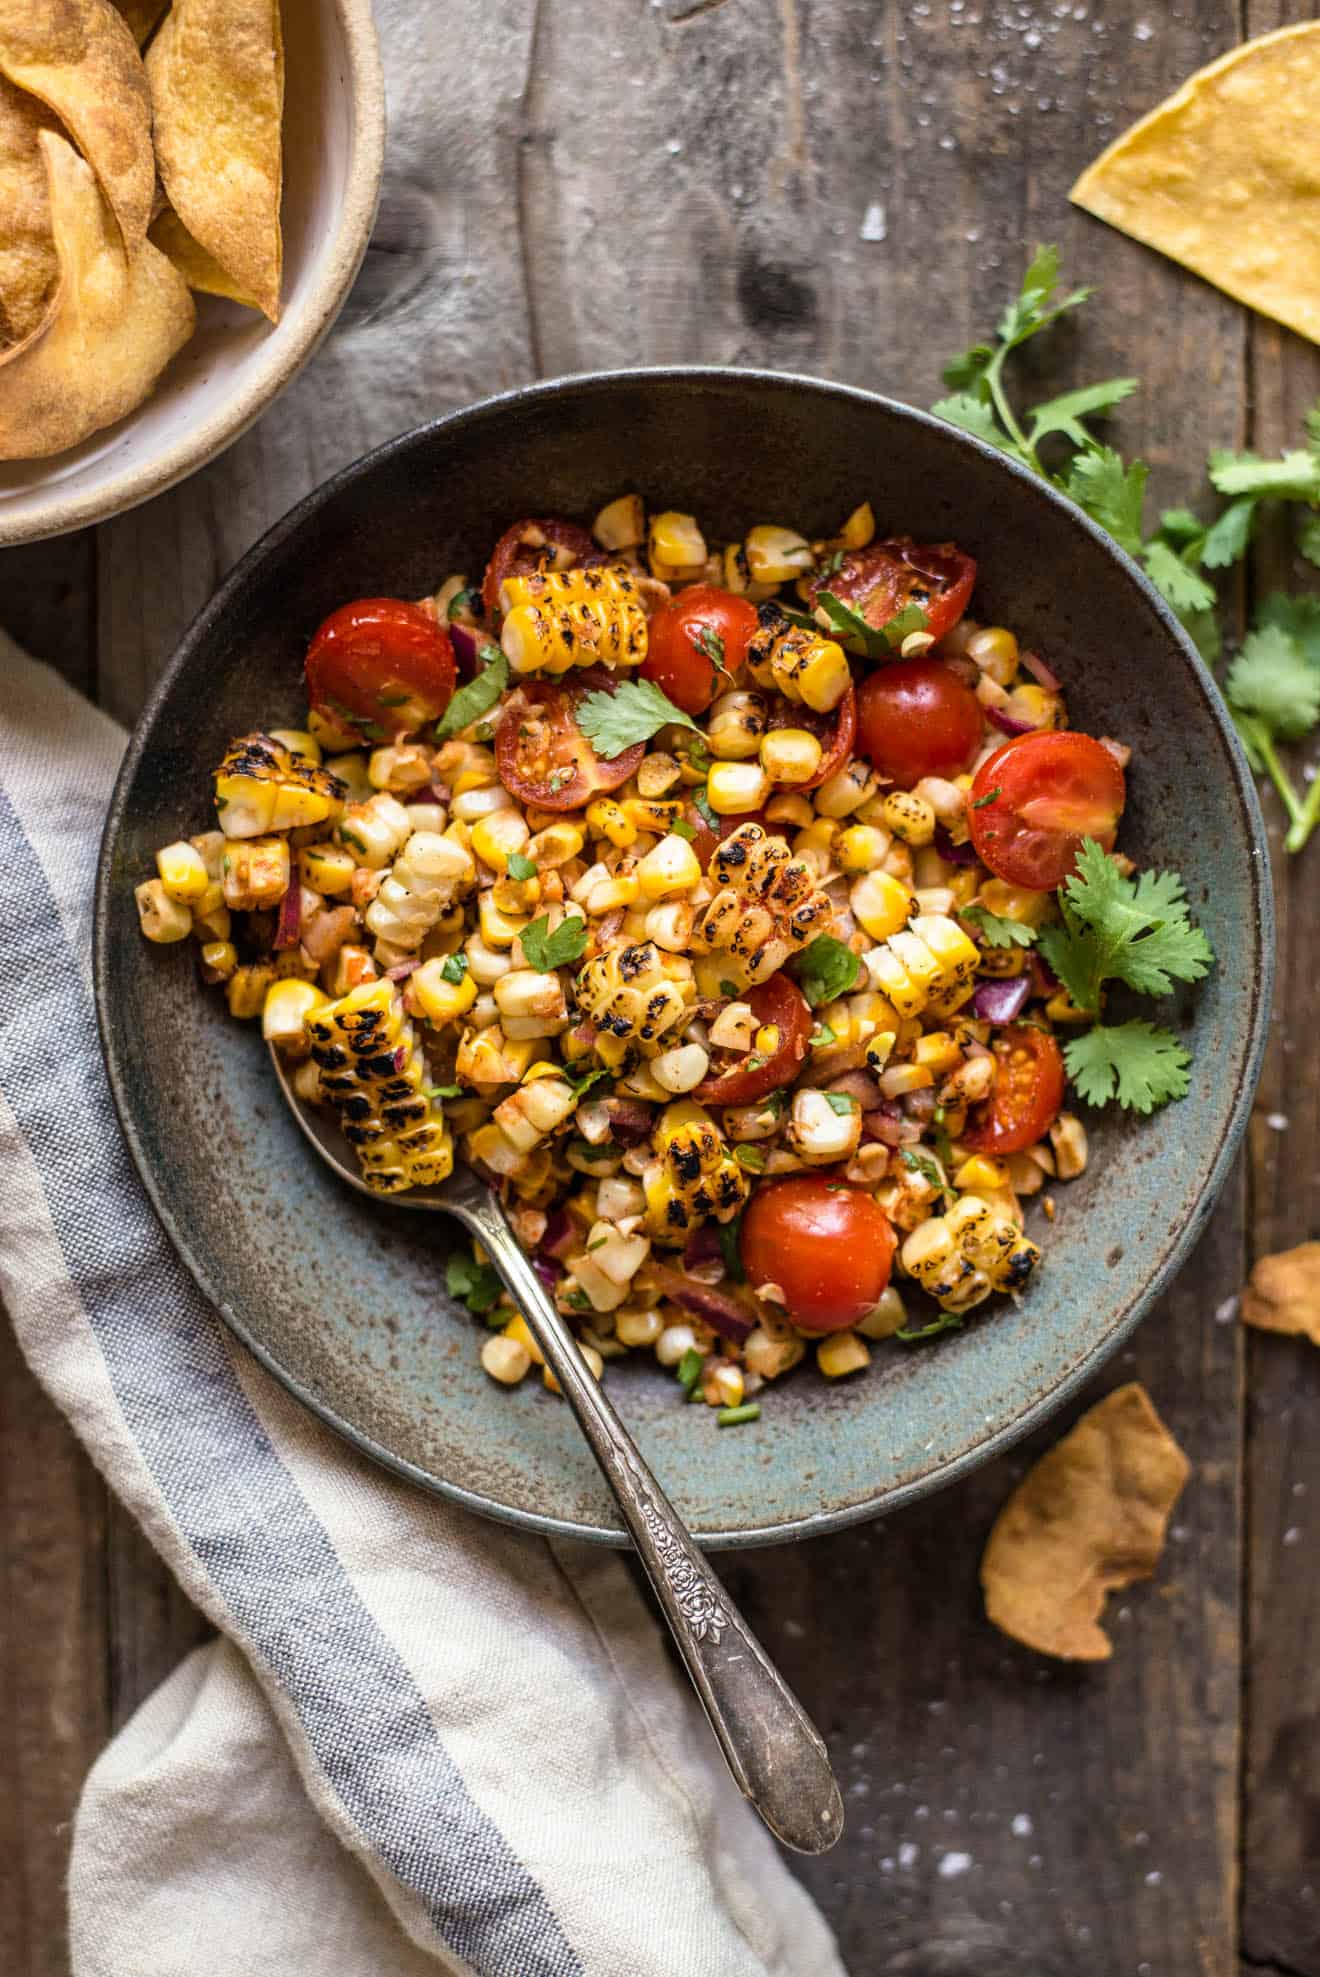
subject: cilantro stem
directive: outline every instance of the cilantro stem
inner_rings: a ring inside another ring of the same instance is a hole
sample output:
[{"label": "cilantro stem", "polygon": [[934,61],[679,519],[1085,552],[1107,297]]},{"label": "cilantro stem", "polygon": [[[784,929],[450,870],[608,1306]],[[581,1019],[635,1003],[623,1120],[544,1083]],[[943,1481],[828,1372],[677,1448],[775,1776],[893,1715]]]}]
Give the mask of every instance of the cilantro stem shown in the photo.
[{"label": "cilantro stem", "polygon": [[1278,756],[1272,736],[1263,723],[1253,724],[1253,739],[1260,756],[1276,788],[1290,820],[1290,828],[1284,845],[1289,851],[1299,849],[1316,823],[1320,801],[1314,784],[1305,806],[1300,800],[1288,771]]},{"label": "cilantro stem", "polygon": [[985,381],[1002,424],[1019,450],[1026,464],[1043,477],[1043,470],[1035,451],[1017,419],[1002,383],[1002,369],[1005,360],[1015,346],[1011,344],[1002,344],[985,372]]},{"label": "cilantro stem", "polygon": [[1285,839],[1285,850],[1291,854],[1301,850],[1320,821],[1320,774],[1309,786],[1305,802],[1297,806],[1295,797],[1290,805],[1286,793],[1283,797],[1289,809],[1291,825]]}]

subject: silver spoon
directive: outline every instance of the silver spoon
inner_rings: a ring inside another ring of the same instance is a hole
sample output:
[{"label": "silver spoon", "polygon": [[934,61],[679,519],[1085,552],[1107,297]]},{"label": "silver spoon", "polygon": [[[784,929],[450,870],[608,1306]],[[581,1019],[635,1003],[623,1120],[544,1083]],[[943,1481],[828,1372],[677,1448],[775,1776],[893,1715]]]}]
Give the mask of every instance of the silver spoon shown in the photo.
[{"label": "silver spoon", "polygon": [[[608,1398],[590,1373],[575,1338],[520,1248],[497,1196],[470,1169],[459,1166],[442,1186],[415,1189],[390,1197],[393,1205],[452,1214],[477,1238],[515,1301],[606,1477],[734,1779],[774,1834],[788,1847],[813,1855],[830,1849],[843,1831],[843,1806],[823,1740],[749,1629],[652,1474]],[[353,1154],[332,1122],[298,1101],[278,1051],[270,1049],[281,1088],[305,1137],[343,1182],[377,1199],[363,1182]]]}]

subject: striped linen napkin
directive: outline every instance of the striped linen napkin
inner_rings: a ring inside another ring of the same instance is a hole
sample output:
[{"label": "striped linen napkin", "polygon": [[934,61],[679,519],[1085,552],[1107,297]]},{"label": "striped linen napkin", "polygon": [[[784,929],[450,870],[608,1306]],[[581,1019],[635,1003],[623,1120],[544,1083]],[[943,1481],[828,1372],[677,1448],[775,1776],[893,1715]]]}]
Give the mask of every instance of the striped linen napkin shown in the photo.
[{"label": "striped linen napkin", "polygon": [[384,1474],[309,1416],[235,1344],[178,1261],[145,1200],[114,1119],[89,992],[93,876],[101,826],[124,737],[112,723],[0,636],[0,1288],[28,1360],[103,1472],[221,1637],[190,1655],[117,1737],[90,1774],[76,1818],[69,1883],[74,1977],[420,1977],[434,1971],[522,1977],[842,1977],[829,1930],[738,1793],[621,1560],[607,1553],[518,1534],[473,1518]]}]

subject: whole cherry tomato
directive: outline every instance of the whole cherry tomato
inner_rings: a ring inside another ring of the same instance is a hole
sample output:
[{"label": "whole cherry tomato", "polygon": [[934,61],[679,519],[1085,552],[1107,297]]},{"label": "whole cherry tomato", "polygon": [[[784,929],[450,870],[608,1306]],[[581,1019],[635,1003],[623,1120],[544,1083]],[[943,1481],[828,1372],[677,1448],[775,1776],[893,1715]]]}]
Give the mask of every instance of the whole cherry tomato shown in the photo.
[{"label": "whole cherry tomato", "polygon": [[496,625],[501,615],[500,588],[505,579],[545,569],[560,570],[588,560],[602,560],[602,554],[588,531],[574,523],[555,518],[526,519],[513,525],[499,538],[486,569],[482,586],[482,599],[487,622]]},{"label": "whole cherry tomato", "polygon": [[820,740],[822,748],[821,760],[814,775],[805,782],[779,785],[783,788],[806,792],[817,788],[846,763],[853,753],[857,734],[857,697],[855,689],[850,684],[842,698],[830,713],[820,713],[803,704],[790,702],[781,696],[772,701],[767,720],[768,729],[795,728],[808,730]]},{"label": "whole cherry tomato", "polygon": [[773,1026],[779,1033],[775,1050],[757,1060],[756,1052],[719,1054],[727,1058],[727,1068],[717,1069],[696,1088],[695,1096],[706,1106],[745,1106],[791,1083],[805,1057],[814,1021],[805,997],[789,977],[779,971],[737,998],[748,1002],[759,1027]]},{"label": "whole cherry tomato", "polygon": [[457,674],[450,633],[417,604],[393,598],[371,598],[344,605],[326,618],[314,635],[306,660],[306,684],[310,703],[317,712],[342,727],[353,727],[365,741],[409,734],[440,718],[453,694]]},{"label": "whole cherry tomato", "polygon": [[959,1137],[970,1150],[997,1156],[1021,1151],[1042,1139],[1059,1114],[1064,1097],[1065,1071],[1061,1053],[1054,1037],[1030,1024],[1007,1026],[991,1045],[999,1069],[994,1091]]},{"label": "whole cherry tomato", "polygon": [[803,1173],[758,1186],[742,1219],[740,1250],[747,1278],[754,1286],[775,1285],[794,1324],[804,1331],[818,1334],[841,1330],[858,1322],[873,1309],[888,1284],[896,1239],[887,1217],[868,1194],[845,1183]]},{"label": "whole cherry tomato", "polygon": [[825,589],[858,612],[876,629],[881,629],[909,605],[917,604],[926,614],[926,628],[936,641],[950,631],[967,610],[976,576],[976,562],[951,544],[920,545],[905,537],[895,538],[847,553],[837,570],[814,579],[813,596]]},{"label": "whole cherry tomato", "polygon": [[1072,731],[1033,733],[1008,742],[982,764],[973,783],[968,815],[973,845],[978,857],[993,873],[1010,884],[1038,890],[1053,890],[1071,874],[1083,838],[1092,837],[1107,851],[1112,848],[1127,795],[1122,767],[1103,745],[1090,736]]},{"label": "whole cherry tomato", "polygon": [[858,690],[857,718],[861,751],[881,774],[907,788],[927,776],[952,777],[964,772],[975,753],[982,736],[982,710],[975,694],[944,661],[920,658],[881,665],[864,678]]},{"label": "whole cherry tomato", "polygon": [[583,807],[594,795],[616,790],[634,774],[645,753],[646,743],[637,743],[612,759],[598,756],[576,721],[574,709],[587,692],[616,692],[618,683],[614,676],[595,668],[578,673],[568,685],[537,678],[524,682],[506,702],[494,740],[500,782],[523,802],[545,810],[566,811]]},{"label": "whole cherry tomato", "polygon": [[745,598],[710,585],[695,585],[684,590],[649,619],[647,653],[640,670],[643,677],[656,683],[676,706],[693,716],[707,708],[718,691],[730,684],[745,662],[747,643],[759,625],[755,606]]}]

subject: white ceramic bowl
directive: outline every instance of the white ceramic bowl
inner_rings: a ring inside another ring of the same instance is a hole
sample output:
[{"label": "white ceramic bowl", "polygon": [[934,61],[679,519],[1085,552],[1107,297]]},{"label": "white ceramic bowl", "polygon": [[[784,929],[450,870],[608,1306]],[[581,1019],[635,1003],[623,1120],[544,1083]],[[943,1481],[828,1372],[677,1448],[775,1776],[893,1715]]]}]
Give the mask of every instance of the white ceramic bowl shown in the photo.
[{"label": "white ceramic bowl", "polygon": [[0,546],[54,536],[107,519],[152,497],[208,463],[244,432],[309,359],[335,319],[359,269],[373,225],[382,174],[385,133],[384,86],[370,0],[296,0],[283,8],[286,62],[283,314],[279,325],[222,299],[197,295],[197,332],[167,369],[151,397],[130,416],[59,456],[31,462],[0,462]]}]

